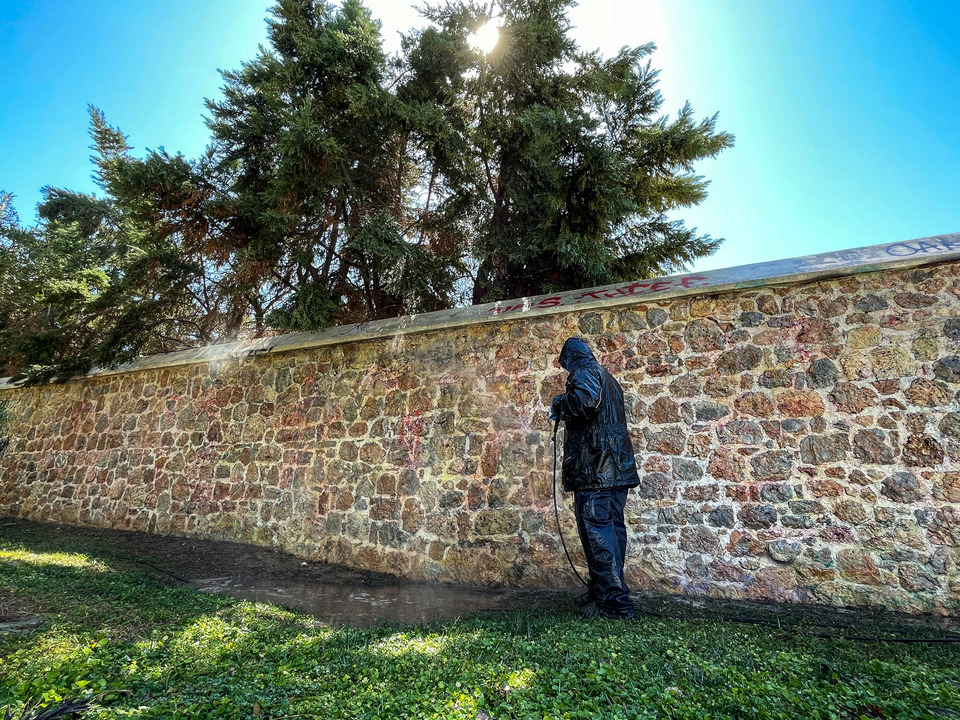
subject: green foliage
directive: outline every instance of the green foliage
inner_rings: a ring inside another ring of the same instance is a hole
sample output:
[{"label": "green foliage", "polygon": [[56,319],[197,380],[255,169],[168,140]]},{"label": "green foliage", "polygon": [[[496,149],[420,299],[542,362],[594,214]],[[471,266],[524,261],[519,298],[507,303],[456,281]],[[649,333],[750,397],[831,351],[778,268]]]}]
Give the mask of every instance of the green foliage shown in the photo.
[{"label": "green foliage", "polygon": [[[404,129],[395,99],[386,88],[387,60],[382,50],[379,26],[360,2],[349,0],[336,10],[324,1],[286,0],[275,7],[270,25],[270,46],[240,71],[225,73],[224,100],[208,103],[215,146],[210,178],[218,190],[211,200],[228,219],[223,236],[217,239],[238,260],[237,283],[258,287],[263,307],[282,307],[267,317],[281,328],[317,329],[331,322],[394,316],[430,293],[429,277],[418,275],[411,283],[396,282],[398,274],[408,277],[430,268],[406,261],[400,274],[390,262],[412,256],[422,244],[401,236],[406,219],[405,197],[414,169],[405,158]],[[386,255],[377,253],[389,244]]]},{"label": "green foliage", "polygon": [[[474,303],[649,277],[680,269],[715,250],[719,242],[697,234],[667,214],[698,203],[706,196],[706,181],[693,173],[694,163],[732,146],[733,136],[715,130],[715,116],[697,123],[688,104],[673,121],[658,115],[662,102],[649,61],[652,45],[624,49],[610,60],[580,50],[569,37],[568,0],[499,0],[491,4],[468,2],[449,3],[425,11],[433,26],[415,33],[406,43],[411,74],[398,94],[442,108],[446,120],[430,149],[447,186],[439,205],[443,214],[467,219],[473,240],[472,253],[477,264],[472,295]],[[492,16],[499,17],[502,38],[488,57],[471,47],[469,35]]]},{"label": "green foliage", "polygon": [[[270,11],[268,42],[240,69],[223,72],[222,98],[206,101],[211,142],[204,156],[192,160],[160,149],[135,158],[125,136],[91,107],[96,174],[103,198],[47,187],[36,227],[21,227],[5,194],[0,197],[0,364],[35,381],[64,378],[95,365],[116,365],[143,354],[292,330],[319,330],[326,326],[649,277],[675,271],[714,251],[720,242],[687,228],[673,214],[704,199],[707,183],[693,168],[733,144],[732,135],[716,130],[716,116],[697,121],[688,105],[673,120],[662,114],[651,45],[623,49],[611,59],[580,50],[570,37],[567,12],[573,0],[495,0],[489,4],[462,0],[424,8],[425,26],[411,31],[397,57],[384,54],[380,26],[360,0],[280,0]],[[502,27],[499,44],[488,56],[471,46],[471,34],[493,15]]]},{"label": "green foliage", "polygon": [[581,621],[572,612],[531,610],[453,620],[420,627],[328,628],[307,615],[161,584],[91,545],[65,542],[48,533],[26,544],[0,534],[0,591],[31,600],[45,622],[29,636],[0,636],[0,703],[18,708],[29,697],[51,701],[88,692],[107,693],[93,717],[195,718],[278,717],[411,718],[545,718],[737,718],[745,720],[787,718],[919,718],[960,713],[960,672],[954,646],[874,644],[816,638],[801,630],[783,632],[716,621],[646,618],[639,622]]},{"label": "green foliage", "polygon": [[104,199],[57,188],[44,188],[44,199],[38,208],[39,225],[26,230],[13,218],[3,224],[0,240],[0,363],[7,374],[37,382],[67,379],[94,366],[111,367],[148,353],[159,353],[191,346],[208,339],[216,316],[198,301],[203,281],[202,265],[184,254],[175,238],[139,208],[119,198],[117,170],[129,159],[125,137],[107,124],[101,111],[91,107],[91,126],[99,184],[108,192]]},{"label": "green foliage", "polygon": [[267,314],[265,320],[268,325],[282,332],[317,331],[329,326],[339,309],[339,304],[329,295],[328,287],[309,279],[297,285],[292,294],[283,305]]}]

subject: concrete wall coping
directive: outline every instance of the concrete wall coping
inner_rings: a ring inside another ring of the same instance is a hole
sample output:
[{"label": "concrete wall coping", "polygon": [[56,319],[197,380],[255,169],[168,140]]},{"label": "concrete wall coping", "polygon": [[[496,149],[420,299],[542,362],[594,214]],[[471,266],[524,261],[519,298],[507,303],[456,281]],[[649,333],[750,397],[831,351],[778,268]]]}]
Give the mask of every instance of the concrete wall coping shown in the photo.
[{"label": "concrete wall coping", "polygon": [[[844,250],[715,270],[538,296],[335,327],[319,332],[303,332],[216,345],[141,358],[132,363],[112,369],[93,369],[85,377],[92,377],[245,358],[250,356],[281,353],[349,342],[445,329],[483,323],[551,315],[579,310],[599,309],[691,295],[715,294],[727,291],[824,279],[875,271],[915,267],[960,259],[960,232],[900,242]],[[0,378],[0,390],[15,388],[18,384]]]}]

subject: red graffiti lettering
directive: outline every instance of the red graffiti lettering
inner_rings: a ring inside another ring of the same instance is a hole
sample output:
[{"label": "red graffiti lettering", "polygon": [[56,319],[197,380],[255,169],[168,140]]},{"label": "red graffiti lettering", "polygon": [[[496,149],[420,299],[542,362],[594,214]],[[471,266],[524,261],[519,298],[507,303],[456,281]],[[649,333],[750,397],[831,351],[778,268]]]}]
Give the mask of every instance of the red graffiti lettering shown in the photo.
[{"label": "red graffiti lettering", "polygon": [[[680,282],[681,286],[685,288],[705,286],[703,285],[709,285],[709,281],[705,277],[699,276],[689,276],[681,279]],[[698,286],[693,284],[699,282]]]},{"label": "red graffiti lettering", "polygon": [[618,289],[618,292],[622,294],[629,295],[635,294],[641,291],[642,288],[649,288],[649,283],[635,282],[631,284],[622,288]]},{"label": "red graffiti lettering", "polygon": [[[582,293],[573,303],[578,304],[591,300],[610,299],[619,297],[665,291],[671,288],[678,287],[688,288],[709,285],[707,278],[702,276],[688,276],[675,280],[660,280],[652,283],[648,282],[635,282],[609,290],[597,290]],[[551,296],[539,300],[534,307],[539,309],[563,306],[567,303],[559,296]],[[499,314],[518,311],[524,308],[523,304],[516,305],[495,306],[488,312]]]}]

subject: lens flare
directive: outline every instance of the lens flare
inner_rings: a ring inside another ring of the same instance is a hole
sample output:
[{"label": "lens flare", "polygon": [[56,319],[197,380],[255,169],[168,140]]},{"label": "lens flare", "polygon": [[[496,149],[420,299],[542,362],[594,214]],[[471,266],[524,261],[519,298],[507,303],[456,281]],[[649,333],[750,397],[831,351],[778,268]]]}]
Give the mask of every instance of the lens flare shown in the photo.
[{"label": "lens flare", "polygon": [[496,19],[491,19],[470,36],[470,41],[471,45],[484,54],[488,54],[493,51],[499,41],[500,31]]}]

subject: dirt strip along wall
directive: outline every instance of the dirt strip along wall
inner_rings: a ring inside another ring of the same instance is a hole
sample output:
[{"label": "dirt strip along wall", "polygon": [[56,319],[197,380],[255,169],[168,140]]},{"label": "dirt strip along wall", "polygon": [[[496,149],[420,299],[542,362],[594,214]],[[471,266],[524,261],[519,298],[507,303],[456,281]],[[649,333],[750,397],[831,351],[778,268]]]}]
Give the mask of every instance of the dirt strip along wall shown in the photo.
[{"label": "dirt strip along wall", "polygon": [[[336,344],[292,352],[79,379],[66,384],[3,391],[7,445],[0,460],[0,513],[21,518],[256,543],[307,558],[427,580],[521,586],[573,586],[553,523],[549,401],[563,389],[565,374],[554,361],[566,337],[581,333],[624,386],[642,484],[630,494],[628,580],[633,587],[689,594],[959,614],[960,606],[960,262],[936,265],[538,317],[499,318],[465,327]],[[568,545],[579,548],[568,497],[561,514]]]}]

